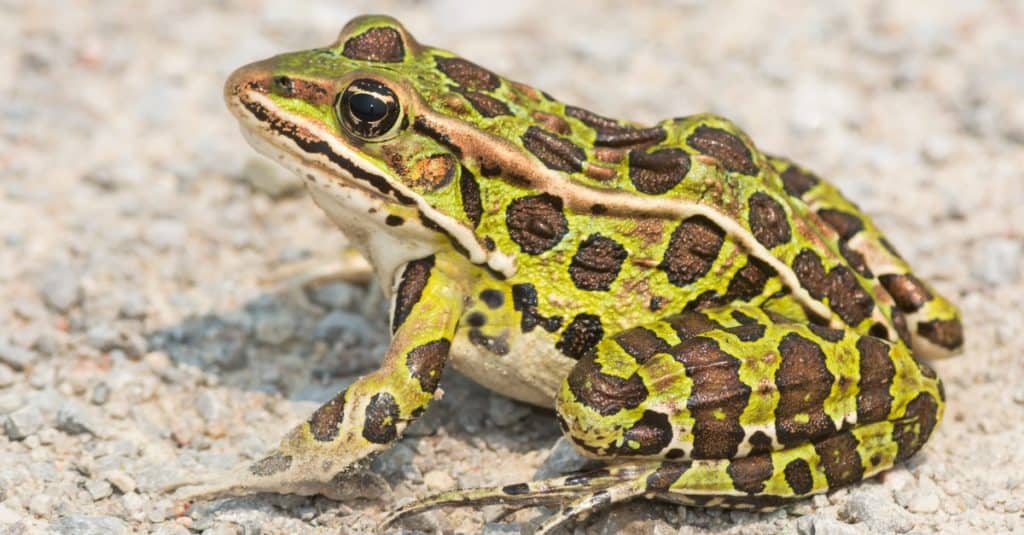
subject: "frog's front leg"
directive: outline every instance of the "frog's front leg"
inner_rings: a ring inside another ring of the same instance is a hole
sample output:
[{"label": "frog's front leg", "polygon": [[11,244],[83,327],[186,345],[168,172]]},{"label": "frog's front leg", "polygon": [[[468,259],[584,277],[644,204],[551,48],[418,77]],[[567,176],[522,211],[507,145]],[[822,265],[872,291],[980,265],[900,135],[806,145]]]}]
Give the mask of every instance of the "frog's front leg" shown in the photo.
[{"label": "frog's front leg", "polygon": [[676,315],[605,338],[576,364],[557,395],[556,406],[565,434],[584,455],[608,461],[609,467],[595,472],[502,487],[450,492],[412,504],[396,512],[395,517],[437,506],[500,502],[518,505],[565,503],[539,530],[545,533],[573,516],[640,495],[686,504],[746,508],[771,508],[791,500],[857,482],[910,457],[924,444],[942,415],[943,397],[940,383],[930,368],[915,359],[903,343],[797,322],[753,306],[736,304],[725,307]]},{"label": "frog's front leg", "polygon": [[401,271],[397,285],[392,325],[394,337],[381,365],[376,372],[360,378],[342,392],[316,410],[310,417],[287,434],[276,449],[260,460],[241,466],[226,474],[217,474],[197,482],[183,482],[170,488],[189,484],[184,497],[191,499],[226,494],[238,495],[259,492],[272,492],[311,495],[329,490],[332,479],[371,454],[385,449],[399,437],[406,426],[423,412],[433,398],[446,362],[462,304],[457,288],[435,264],[434,256],[408,263]]}]

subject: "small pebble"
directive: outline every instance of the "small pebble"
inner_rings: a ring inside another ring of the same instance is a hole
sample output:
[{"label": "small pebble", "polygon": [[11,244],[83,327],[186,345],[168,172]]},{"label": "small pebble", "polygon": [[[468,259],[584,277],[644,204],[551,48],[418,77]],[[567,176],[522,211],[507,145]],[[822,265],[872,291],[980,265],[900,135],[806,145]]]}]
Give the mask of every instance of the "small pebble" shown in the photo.
[{"label": "small pebble", "polygon": [[37,357],[35,352],[15,345],[6,339],[0,338],[0,362],[20,372],[34,363]]},{"label": "small pebble", "polygon": [[582,470],[585,467],[592,461],[581,455],[571,444],[567,438],[561,437],[556,442],[541,465],[535,473],[532,479],[537,480],[547,479]]},{"label": "small pebble", "polygon": [[39,431],[44,425],[43,415],[37,407],[33,405],[28,405],[12,412],[4,418],[3,426],[6,434],[11,440],[22,440],[31,435]]},{"label": "small pebble", "polygon": [[118,490],[124,494],[132,493],[137,487],[135,480],[122,470],[111,470],[103,474],[103,477],[113,485]]},{"label": "small pebble", "polygon": [[99,382],[93,389],[92,394],[90,397],[90,402],[95,405],[104,405],[110,400],[111,388],[104,382]]},{"label": "small pebble", "polygon": [[42,276],[38,286],[43,298],[47,305],[58,312],[66,312],[77,304],[81,298],[81,288],[78,273],[68,266],[54,266],[46,271]]},{"label": "small pebble", "polygon": [[45,517],[49,515],[53,506],[52,499],[48,494],[43,493],[39,493],[32,496],[29,502],[29,510],[38,517]]},{"label": "small pebble", "polygon": [[94,501],[99,501],[112,495],[113,488],[108,481],[101,479],[93,479],[95,480],[90,480],[85,483],[85,488]]},{"label": "small pebble", "polygon": [[498,427],[507,427],[525,418],[531,413],[531,409],[526,405],[515,401],[503,396],[493,394],[489,397],[487,417]]},{"label": "small pebble", "polygon": [[432,491],[438,491],[451,489],[455,485],[455,481],[447,472],[440,470],[433,470],[424,474],[423,477],[424,484]]},{"label": "small pebble", "polygon": [[971,272],[975,279],[990,285],[1006,285],[1015,283],[1020,277],[1024,253],[1024,241],[1017,239],[993,238],[984,241],[979,250],[974,254]]},{"label": "small pebble", "polygon": [[109,516],[70,515],[62,518],[50,527],[52,532],[61,535],[126,535],[130,533],[128,525],[118,518]]},{"label": "small pebble", "polygon": [[107,352],[115,350],[123,351],[127,357],[134,359],[139,357],[147,352],[147,341],[137,333],[108,324],[101,324],[90,328],[87,334],[88,343],[98,350]]},{"label": "small pebble", "polygon": [[57,415],[57,429],[61,430],[70,435],[74,435],[86,433],[95,435],[97,426],[92,417],[87,414],[84,407],[72,400],[64,402],[58,410]]},{"label": "small pebble", "polygon": [[16,379],[16,376],[14,372],[10,367],[6,365],[0,364],[0,388],[5,388],[14,384]]}]

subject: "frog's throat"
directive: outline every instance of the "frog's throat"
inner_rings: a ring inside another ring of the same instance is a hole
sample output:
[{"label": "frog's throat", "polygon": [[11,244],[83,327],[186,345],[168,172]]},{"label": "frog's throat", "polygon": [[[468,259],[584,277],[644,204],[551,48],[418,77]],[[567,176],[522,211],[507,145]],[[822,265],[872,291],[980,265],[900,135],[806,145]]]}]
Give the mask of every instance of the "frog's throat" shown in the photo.
[{"label": "frog's throat", "polygon": [[447,240],[437,240],[437,232],[419,223],[404,225],[401,230],[388,225],[386,220],[396,206],[404,206],[417,211],[421,218],[434,224],[453,242],[459,245],[461,251],[473,264],[484,265],[506,277],[514,276],[516,269],[514,258],[499,251],[486,251],[471,229],[429,205],[421,196],[403,184],[393,180],[386,174],[337,141],[334,134],[313,122],[281,118],[272,100],[257,92],[246,92],[228,96],[229,106],[239,121],[245,138],[259,152],[277,161],[303,178],[314,200],[345,233],[376,268],[379,275],[388,279],[405,263],[434,253],[447,244]]}]

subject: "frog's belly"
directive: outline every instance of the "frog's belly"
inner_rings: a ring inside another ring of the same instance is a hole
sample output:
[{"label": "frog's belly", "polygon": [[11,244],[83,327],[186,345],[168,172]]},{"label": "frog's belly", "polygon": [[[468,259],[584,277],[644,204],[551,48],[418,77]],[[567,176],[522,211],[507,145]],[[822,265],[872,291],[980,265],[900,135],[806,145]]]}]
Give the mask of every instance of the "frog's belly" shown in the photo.
[{"label": "frog's belly", "polygon": [[552,408],[555,394],[576,361],[563,355],[554,348],[551,339],[538,332],[520,334],[509,341],[509,352],[504,355],[498,355],[476,345],[469,340],[464,331],[460,331],[453,344],[451,351],[452,362],[457,370],[482,385],[505,396],[545,408]]}]

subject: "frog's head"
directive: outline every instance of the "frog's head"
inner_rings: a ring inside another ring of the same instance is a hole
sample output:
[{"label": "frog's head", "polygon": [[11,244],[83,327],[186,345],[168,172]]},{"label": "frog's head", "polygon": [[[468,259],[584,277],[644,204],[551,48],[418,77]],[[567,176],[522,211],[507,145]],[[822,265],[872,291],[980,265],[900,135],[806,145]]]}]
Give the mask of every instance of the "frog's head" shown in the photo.
[{"label": "frog's head", "polygon": [[556,103],[534,89],[509,81],[448,52],[420,45],[396,20],[379,15],[355,18],[342,29],[337,41],[328,47],[285,54],[239,68],[225,85],[225,98],[252,146],[303,176],[315,200],[384,274],[406,261],[454,246],[475,264],[486,265],[495,272],[511,275],[515,269],[511,251],[501,252],[478,227],[488,207],[481,202],[481,179],[500,173],[519,181],[518,187],[537,186],[526,178],[537,174],[536,160],[524,159],[521,137],[526,129],[538,124],[539,105]]}]

